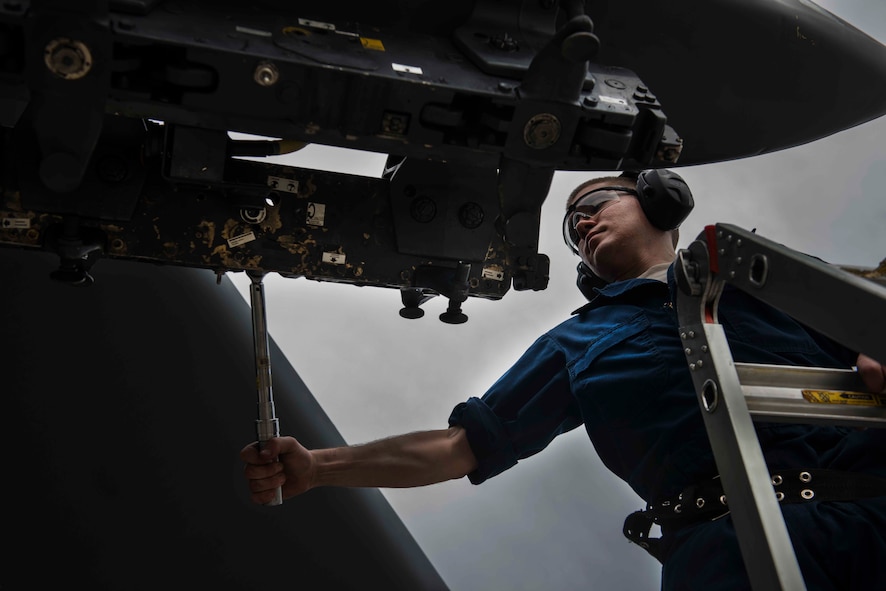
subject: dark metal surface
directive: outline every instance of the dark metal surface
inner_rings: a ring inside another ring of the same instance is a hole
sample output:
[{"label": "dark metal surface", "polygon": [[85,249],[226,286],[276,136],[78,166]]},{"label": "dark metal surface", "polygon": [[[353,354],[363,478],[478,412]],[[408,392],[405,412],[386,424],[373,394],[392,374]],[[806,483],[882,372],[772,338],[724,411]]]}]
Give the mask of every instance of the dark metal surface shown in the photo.
[{"label": "dark metal surface", "polygon": [[[886,113],[886,47],[804,0],[583,2],[579,0],[475,0],[441,4],[417,1],[333,2],[98,1],[85,3],[37,0],[0,3],[0,121],[2,125],[3,245],[42,247],[60,254],[59,278],[76,283],[90,281],[89,267],[102,256],[223,269],[244,269],[408,290],[410,303],[439,293],[454,307],[469,296],[499,299],[509,290],[546,289],[549,262],[538,250],[540,212],[555,170],[602,170],[689,165],[755,155],[810,141]],[[379,181],[248,166],[231,156],[262,150],[229,141],[228,130],[389,154],[392,169]],[[328,226],[310,226],[303,208],[329,207]],[[236,243],[207,241],[222,227],[235,234]],[[274,184],[296,177],[301,187],[290,194]],[[278,193],[270,210],[260,211],[271,193]]]},{"label": "dark metal surface", "polygon": [[[211,271],[101,260],[101,281],[82,290],[50,281],[47,273],[57,265],[54,256],[5,248],[0,251],[0,325],[2,329],[2,439],[5,481],[2,491],[4,555],[0,577],[2,589],[57,589],[75,584],[98,590],[215,589],[446,589],[445,584],[382,495],[374,489],[318,489],[277,508],[251,505],[237,452],[254,437],[255,379],[249,306],[227,280],[218,286]],[[342,444],[343,440],[273,341],[271,352],[277,414],[288,430],[310,447]]]}]

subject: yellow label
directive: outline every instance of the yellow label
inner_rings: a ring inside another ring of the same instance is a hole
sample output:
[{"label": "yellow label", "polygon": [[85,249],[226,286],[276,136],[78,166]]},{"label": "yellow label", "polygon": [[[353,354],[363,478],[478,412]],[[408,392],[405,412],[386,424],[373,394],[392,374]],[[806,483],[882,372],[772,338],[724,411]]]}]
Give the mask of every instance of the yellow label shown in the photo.
[{"label": "yellow label", "polygon": [[384,45],[381,40],[377,39],[372,39],[368,38],[360,37],[360,41],[363,47],[367,49],[375,50],[380,51],[385,51]]},{"label": "yellow label", "polygon": [[802,394],[805,400],[815,403],[838,404],[869,406],[879,406],[886,405],[886,401],[883,396],[869,393],[838,391],[810,390],[802,390]]}]

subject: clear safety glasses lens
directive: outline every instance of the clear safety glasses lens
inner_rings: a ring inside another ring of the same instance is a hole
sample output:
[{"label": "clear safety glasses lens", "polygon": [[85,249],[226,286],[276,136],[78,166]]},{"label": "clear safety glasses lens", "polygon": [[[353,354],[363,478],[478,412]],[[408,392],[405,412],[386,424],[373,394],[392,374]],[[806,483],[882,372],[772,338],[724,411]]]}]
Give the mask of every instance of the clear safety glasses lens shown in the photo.
[{"label": "clear safety glasses lens", "polygon": [[576,227],[580,221],[594,217],[607,207],[620,200],[619,192],[629,192],[631,191],[597,190],[591,192],[580,198],[568,209],[563,222],[563,236],[567,244],[574,252],[578,252],[578,245],[580,238]]}]

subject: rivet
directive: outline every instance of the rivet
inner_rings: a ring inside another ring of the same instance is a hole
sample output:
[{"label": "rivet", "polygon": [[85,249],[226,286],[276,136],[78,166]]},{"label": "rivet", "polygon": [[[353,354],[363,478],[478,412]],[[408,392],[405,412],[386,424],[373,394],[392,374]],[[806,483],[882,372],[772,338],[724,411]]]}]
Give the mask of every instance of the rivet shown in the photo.
[{"label": "rivet", "polygon": [[688,347],[684,349],[684,353],[688,356],[691,355],[692,351],[690,347],[689,349]]}]

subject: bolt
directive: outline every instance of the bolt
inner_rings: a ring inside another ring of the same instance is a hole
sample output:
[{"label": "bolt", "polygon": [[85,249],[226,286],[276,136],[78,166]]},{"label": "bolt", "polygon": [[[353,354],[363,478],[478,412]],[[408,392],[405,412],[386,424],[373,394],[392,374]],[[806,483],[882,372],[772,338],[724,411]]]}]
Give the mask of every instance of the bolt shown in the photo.
[{"label": "bolt", "polygon": [[507,33],[502,33],[504,34],[494,36],[489,39],[489,44],[496,49],[503,51],[511,52],[518,51],[519,47],[516,40]]},{"label": "bolt", "polygon": [[96,171],[99,178],[103,181],[109,183],[119,183],[127,179],[127,168],[125,160],[117,154],[108,154],[98,162]]},{"label": "bolt", "polygon": [[460,223],[466,228],[471,229],[475,229],[483,223],[485,215],[483,208],[478,204],[474,202],[465,203],[459,210],[458,215]]},{"label": "bolt", "polygon": [[279,72],[275,64],[268,62],[260,62],[257,66],[254,73],[254,81],[261,86],[268,87],[273,86],[279,79]]},{"label": "bolt", "polygon": [[524,127],[524,141],[527,146],[536,149],[544,149],[549,147],[556,143],[560,136],[561,124],[558,118],[552,114],[546,113],[542,113],[531,117]]},{"label": "bolt", "polygon": [[58,38],[49,42],[44,50],[44,61],[47,68],[54,74],[66,80],[78,79],[84,76],[92,69],[92,59],[90,51],[84,43],[67,38]]},{"label": "bolt", "polygon": [[411,217],[417,222],[422,223],[427,223],[431,221],[435,218],[437,209],[436,204],[432,199],[424,196],[419,196],[412,201],[410,208]]}]

